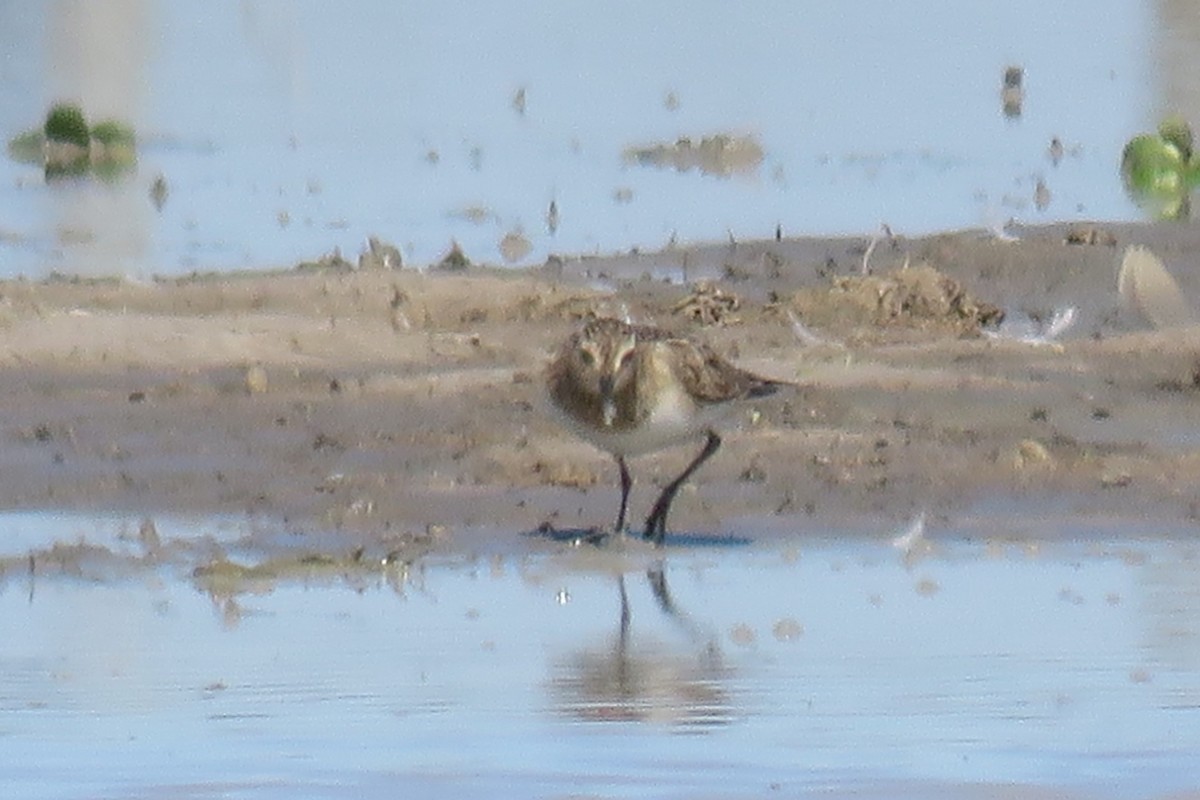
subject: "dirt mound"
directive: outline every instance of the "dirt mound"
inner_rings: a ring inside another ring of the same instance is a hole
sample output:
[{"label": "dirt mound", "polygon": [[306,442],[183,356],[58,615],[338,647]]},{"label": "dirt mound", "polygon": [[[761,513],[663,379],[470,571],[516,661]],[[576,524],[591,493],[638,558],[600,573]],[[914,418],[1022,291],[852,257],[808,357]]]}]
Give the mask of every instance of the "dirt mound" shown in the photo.
[{"label": "dirt mound", "polygon": [[805,324],[842,338],[861,341],[901,340],[928,337],[977,337],[983,328],[996,325],[1003,319],[1003,311],[995,305],[974,298],[958,282],[926,264],[881,275],[835,277],[828,287],[802,289],[791,297],[791,308]]}]

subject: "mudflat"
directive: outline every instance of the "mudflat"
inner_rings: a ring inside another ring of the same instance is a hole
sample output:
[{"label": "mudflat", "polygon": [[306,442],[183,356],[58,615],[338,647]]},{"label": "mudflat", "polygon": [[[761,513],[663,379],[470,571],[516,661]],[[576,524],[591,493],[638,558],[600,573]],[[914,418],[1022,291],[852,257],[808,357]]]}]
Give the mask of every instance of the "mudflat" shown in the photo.
[{"label": "mudflat", "polygon": [[[1200,226],[1164,224],[1031,227],[1010,242],[973,230],[912,239],[890,236],[739,242],[608,257],[565,257],[533,269],[313,269],[190,277],[145,283],[57,279],[0,283],[0,384],[3,406],[0,499],[5,508],[157,514],[241,515],[276,522],[299,534],[317,531],[388,543],[454,541],[454,531],[485,531],[500,544],[544,523],[567,528],[608,525],[617,509],[616,469],[610,457],[560,429],[544,409],[542,372],[552,350],[586,314],[613,314],[698,335],[743,367],[798,386],[748,407],[672,509],[672,529],[717,533],[750,526],[764,536],[802,536],[814,527],[872,525],[887,529],[918,513],[966,519],[977,513],[1060,514],[1107,525],[1131,518],[1178,528],[1200,516],[1200,330],[1155,330],[1120,305],[1115,272],[1127,245],[1143,244],[1161,257],[1189,299],[1200,298]],[[635,460],[632,519],[641,520],[654,494],[693,454],[681,447]],[[1073,307],[1074,324],[1054,341],[1033,343],[1007,333],[1021,316],[1044,321]]]}]

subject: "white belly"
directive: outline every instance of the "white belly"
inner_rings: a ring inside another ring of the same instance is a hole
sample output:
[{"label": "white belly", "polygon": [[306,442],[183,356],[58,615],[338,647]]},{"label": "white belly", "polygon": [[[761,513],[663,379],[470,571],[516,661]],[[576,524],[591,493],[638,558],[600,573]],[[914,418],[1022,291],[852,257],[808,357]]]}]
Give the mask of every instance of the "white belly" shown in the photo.
[{"label": "white belly", "polygon": [[661,390],[658,400],[648,416],[636,428],[596,427],[583,424],[575,418],[554,407],[561,422],[579,437],[616,456],[633,457],[701,438],[721,414],[712,413],[715,409],[697,406],[685,392],[672,386]]}]

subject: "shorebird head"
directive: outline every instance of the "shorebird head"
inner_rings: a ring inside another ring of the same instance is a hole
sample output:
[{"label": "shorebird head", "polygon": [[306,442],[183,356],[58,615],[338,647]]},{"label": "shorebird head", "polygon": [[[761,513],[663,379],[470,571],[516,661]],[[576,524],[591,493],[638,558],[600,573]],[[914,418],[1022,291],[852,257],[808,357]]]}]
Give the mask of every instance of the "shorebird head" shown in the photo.
[{"label": "shorebird head", "polygon": [[618,320],[605,318],[591,321],[580,332],[574,354],[576,378],[584,390],[594,395],[599,402],[603,424],[611,427],[614,423],[618,414],[616,397],[634,383],[634,359],[637,343],[635,332],[630,326]]}]

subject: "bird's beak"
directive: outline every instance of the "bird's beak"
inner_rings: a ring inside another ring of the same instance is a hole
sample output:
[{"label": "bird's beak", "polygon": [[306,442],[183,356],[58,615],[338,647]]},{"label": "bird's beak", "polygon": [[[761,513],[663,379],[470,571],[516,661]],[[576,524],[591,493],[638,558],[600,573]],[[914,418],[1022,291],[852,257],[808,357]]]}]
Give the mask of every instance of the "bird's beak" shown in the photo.
[{"label": "bird's beak", "polygon": [[605,376],[600,379],[599,386],[601,398],[602,417],[605,427],[611,427],[616,417],[616,409],[615,402],[613,398],[613,381],[611,377]]}]

